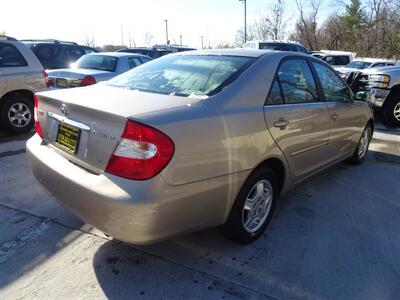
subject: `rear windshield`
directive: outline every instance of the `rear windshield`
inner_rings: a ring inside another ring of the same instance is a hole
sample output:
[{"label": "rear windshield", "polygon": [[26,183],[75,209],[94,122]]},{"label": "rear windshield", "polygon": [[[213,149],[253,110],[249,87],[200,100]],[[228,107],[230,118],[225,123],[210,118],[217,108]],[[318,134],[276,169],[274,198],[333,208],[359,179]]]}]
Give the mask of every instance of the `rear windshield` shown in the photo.
[{"label": "rear windshield", "polygon": [[206,56],[186,55],[178,56],[174,55],[155,60],[140,66],[109,81],[109,85],[147,92],[181,96],[210,96],[217,93],[231,82],[253,62],[255,58],[231,56]]},{"label": "rear windshield", "polygon": [[106,71],[114,72],[116,68],[117,60],[117,58],[112,56],[100,55],[85,55],[78,59],[75,65],[75,68],[79,68],[92,69]]}]

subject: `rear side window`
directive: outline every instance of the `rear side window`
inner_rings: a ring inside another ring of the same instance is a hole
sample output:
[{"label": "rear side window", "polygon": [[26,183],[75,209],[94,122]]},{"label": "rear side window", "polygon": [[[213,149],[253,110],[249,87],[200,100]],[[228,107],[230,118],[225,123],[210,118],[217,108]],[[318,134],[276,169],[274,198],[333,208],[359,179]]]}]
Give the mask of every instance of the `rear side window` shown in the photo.
[{"label": "rear side window", "polygon": [[143,64],[142,63],[139,58],[135,57],[128,57],[128,61],[129,69],[136,68],[134,67],[141,65],[139,64]]},{"label": "rear side window", "polygon": [[330,102],[349,102],[351,98],[349,89],[343,81],[331,70],[327,67],[313,61],[313,65],[318,76],[320,80],[325,97],[325,101]]},{"label": "rear side window", "polygon": [[0,43],[0,67],[18,67],[27,66],[27,63],[24,58],[15,46],[11,45],[7,43]]},{"label": "rear side window", "polygon": [[93,49],[89,47],[84,47],[82,48],[84,52],[84,54],[96,53],[97,52]]},{"label": "rear side window", "polygon": [[307,103],[314,102],[318,101],[318,96],[316,84],[311,71],[308,64],[305,60],[301,59],[291,59],[283,62],[280,67],[278,73],[278,78],[280,82],[285,104],[302,103]]},{"label": "rear side window", "polygon": [[36,54],[40,61],[47,61],[52,60],[56,57],[58,53],[60,48],[59,45],[54,45],[50,44],[46,45],[47,44],[40,44],[42,45],[37,45],[34,49],[35,54]]},{"label": "rear side window", "polygon": [[270,91],[269,95],[267,99],[267,105],[272,105],[283,104],[283,102],[280,85],[277,79],[275,79]]}]

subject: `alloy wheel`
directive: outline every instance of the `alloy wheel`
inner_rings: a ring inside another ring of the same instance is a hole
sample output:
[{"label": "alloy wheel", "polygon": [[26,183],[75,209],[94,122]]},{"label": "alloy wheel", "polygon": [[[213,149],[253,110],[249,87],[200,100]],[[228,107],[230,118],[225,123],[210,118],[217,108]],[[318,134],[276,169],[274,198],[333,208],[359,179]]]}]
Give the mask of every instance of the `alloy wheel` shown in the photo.
[{"label": "alloy wheel", "polygon": [[8,118],[10,123],[14,126],[20,128],[27,126],[30,122],[32,118],[32,113],[30,109],[27,104],[19,102],[12,104],[8,111]]},{"label": "alloy wheel", "polygon": [[242,221],[244,229],[249,233],[253,233],[257,231],[265,222],[271,210],[273,198],[273,188],[271,183],[267,180],[261,180],[253,186],[246,199],[244,205],[242,213]]}]

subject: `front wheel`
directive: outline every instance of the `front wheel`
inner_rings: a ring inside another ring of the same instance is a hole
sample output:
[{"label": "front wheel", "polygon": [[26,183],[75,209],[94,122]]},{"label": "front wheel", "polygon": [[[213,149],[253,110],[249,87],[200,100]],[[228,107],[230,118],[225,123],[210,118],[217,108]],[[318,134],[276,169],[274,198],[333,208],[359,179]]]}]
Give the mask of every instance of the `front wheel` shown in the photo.
[{"label": "front wheel", "polygon": [[265,230],[271,220],[276,201],[278,197],[278,184],[277,177],[273,171],[269,169],[263,169],[255,172],[249,177],[241,189],[238,195],[229,217],[223,228],[226,235],[231,239],[241,244],[247,244],[256,240]]},{"label": "front wheel", "polygon": [[352,157],[349,160],[349,162],[355,165],[359,165],[359,164],[363,163],[367,156],[369,145],[372,138],[372,131],[371,126],[367,125],[362,134],[358,144],[354,152]]},{"label": "front wheel", "polygon": [[397,95],[393,95],[391,96],[386,100],[382,109],[382,113],[383,121],[389,125],[400,127],[400,96],[398,93]]}]

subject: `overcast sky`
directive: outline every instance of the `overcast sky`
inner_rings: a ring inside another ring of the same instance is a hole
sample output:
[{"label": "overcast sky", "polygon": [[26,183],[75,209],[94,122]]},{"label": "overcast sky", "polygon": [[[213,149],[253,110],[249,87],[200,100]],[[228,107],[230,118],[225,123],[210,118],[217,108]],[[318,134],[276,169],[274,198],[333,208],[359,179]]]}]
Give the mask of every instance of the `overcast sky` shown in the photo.
[{"label": "overcast sky", "polygon": [[[237,0],[118,0],[110,1],[68,0],[64,1],[50,0],[0,0],[0,31],[5,30],[8,35],[21,39],[32,38],[53,38],[84,43],[85,36],[94,37],[95,45],[114,44],[121,44],[121,24],[122,26],[125,45],[129,45],[129,33],[131,37],[131,42],[135,41],[137,46],[143,46],[146,32],[151,33],[154,43],[165,43],[165,19],[168,19],[171,43],[179,43],[179,36],[182,35],[183,43],[195,47],[200,47],[201,43],[200,36],[204,36],[205,44],[221,42],[232,42],[236,32],[243,23],[243,4]],[[249,21],[266,8],[269,2],[265,0],[247,0]],[[286,13],[291,19],[288,26],[292,26],[297,15],[295,0],[286,0],[287,9]],[[326,17],[332,10],[328,4],[328,0],[324,0],[321,9],[321,18]]]}]

